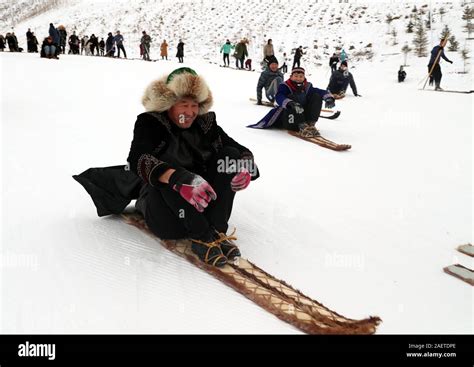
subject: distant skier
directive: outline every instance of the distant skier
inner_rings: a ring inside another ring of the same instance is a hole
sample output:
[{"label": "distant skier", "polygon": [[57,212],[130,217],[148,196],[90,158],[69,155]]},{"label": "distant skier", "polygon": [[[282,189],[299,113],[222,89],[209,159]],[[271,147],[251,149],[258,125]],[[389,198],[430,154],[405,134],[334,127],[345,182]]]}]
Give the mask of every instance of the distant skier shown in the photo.
[{"label": "distant skier", "polygon": [[296,67],[300,67],[300,65],[301,59],[304,54],[302,46],[299,46],[295,51],[294,59],[292,69]]},{"label": "distant skier", "polygon": [[323,101],[326,108],[335,108],[335,103],[334,98],[329,91],[313,87],[311,83],[306,80],[305,75],[305,70],[300,67],[292,68],[290,79],[280,84],[275,98],[278,106],[275,107],[257,123],[247,127],[263,129],[266,128],[279,128],[289,130],[298,131],[300,136],[305,138],[316,137],[320,135],[315,125],[320,115]]},{"label": "distant skier", "polygon": [[178,59],[180,64],[184,62],[184,44],[180,38],[177,47],[177,52],[176,56]]},{"label": "distant skier", "polygon": [[268,39],[267,44],[264,46],[263,51],[263,61],[266,63],[268,63],[268,59],[273,56],[275,55],[274,52],[274,48],[272,43],[272,39]]},{"label": "distant skier", "polygon": [[222,66],[227,66],[227,68],[230,64],[230,60],[229,56],[231,52],[231,50],[235,48],[235,46],[231,44],[230,40],[228,38],[225,43],[221,46],[220,53],[224,54],[223,55],[223,61],[224,65]]},{"label": "distant skier", "polygon": [[114,57],[115,51],[115,43],[113,34],[110,32],[108,33],[108,37],[106,40],[105,44],[106,48],[106,52],[105,56],[108,57]]},{"label": "distant skier", "polygon": [[65,50],[67,37],[67,32],[64,26],[63,25],[59,25],[57,28],[58,32],[60,36],[59,47],[59,52],[65,54]]},{"label": "distant skier", "polygon": [[4,36],[0,34],[0,52],[3,52],[5,48],[5,40]]},{"label": "distant skier", "polygon": [[123,44],[124,40],[123,34],[122,36],[120,32],[121,31],[116,31],[116,34],[114,38],[114,41],[117,47],[117,53],[118,53],[117,57],[120,58],[120,52],[122,49],[124,56],[124,58],[127,58],[126,52]]},{"label": "distant skier", "polygon": [[[441,40],[439,45],[435,46],[432,50],[430,60],[428,66],[428,72],[432,72],[430,76],[430,85],[432,85],[434,80],[435,86],[435,90],[443,91],[440,85],[442,74],[440,64],[441,58],[448,62],[452,64],[453,62],[446,57],[444,53],[443,40]],[[436,60],[438,53],[440,53],[440,57]]]},{"label": "distant skier", "polygon": [[403,66],[400,66],[400,68],[398,72],[398,81],[399,83],[404,81],[406,77],[406,73],[403,68]]},{"label": "distant skier", "polygon": [[347,55],[344,49],[342,49],[341,54],[340,52],[339,58],[341,62],[347,61]]},{"label": "distant skier", "polygon": [[204,263],[220,268],[241,254],[235,242],[235,238],[226,234],[236,192],[246,189],[259,175],[252,152],[228,136],[216,122],[216,113],[208,112],[213,102],[211,91],[203,78],[190,68],[179,68],[157,80],[153,81],[147,88],[142,99],[146,112],[138,115],[128,158],[129,170],[125,170],[123,166],[92,169],[73,177],[87,189],[97,207],[99,215],[120,214],[130,201],[137,198],[136,207],[144,216],[148,228],[157,236],[163,239],[190,239],[191,249]]},{"label": "distant skier", "polygon": [[78,54],[79,54],[79,49],[80,41],[78,36],[77,36],[75,31],[74,30],[72,34],[69,38],[69,46],[70,50],[69,53]]},{"label": "distant skier", "polygon": [[55,46],[56,54],[59,54],[60,48],[60,35],[58,30],[54,27],[53,23],[50,23],[49,31],[49,35],[52,39],[54,46]]},{"label": "distant skier", "polygon": [[266,98],[272,103],[275,101],[276,94],[278,90],[279,85],[283,82],[284,78],[283,74],[279,71],[278,64],[278,60],[274,56],[270,56],[265,60],[267,60],[268,66],[261,74],[258,81],[257,88],[257,104],[260,105],[262,104],[262,89],[265,89]]},{"label": "distant skier", "polygon": [[39,43],[35,34],[32,31],[31,42],[31,52],[36,53],[38,52],[38,47]]},{"label": "distant skier", "polygon": [[163,40],[163,41],[160,46],[160,56],[164,59],[168,60],[168,45],[166,41],[167,40]]},{"label": "distant skier", "polygon": [[94,35],[96,34],[92,34],[89,39],[90,47],[91,54],[94,55],[99,56],[99,41],[97,36]]},{"label": "distant skier", "polygon": [[288,66],[287,62],[290,63],[290,59],[288,58],[286,53],[283,53],[283,64],[280,69],[283,74],[286,74],[288,71]]},{"label": "distant skier", "polygon": [[239,69],[243,69],[244,67],[244,61],[245,59],[248,55],[247,44],[249,43],[247,39],[243,38],[235,47],[234,55],[233,55],[236,59],[236,68]]},{"label": "distant skier", "polygon": [[19,52],[17,39],[14,33],[15,32],[9,33],[10,32],[6,33],[6,39],[9,49],[10,52]]},{"label": "distant skier", "polygon": [[104,56],[105,52],[104,53],[105,49],[105,42],[103,38],[102,37],[99,43],[100,56]]},{"label": "distant skier", "polygon": [[337,69],[337,65],[339,61],[339,57],[335,54],[337,53],[333,53],[329,60],[329,65],[331,68],[331,73],[335,72]]},{"label": "distant skier", "polygon": [[357,88],[354,79],[352,75],[348,70],[347,61],[342,61],[338,70],[335,71],[331,76],[328,87],[327,89],[333,94],[336,99],[340,99],[344,98],[348,86],[350,85],[353,92],[354,96],[360,96],[357,91]]},{"label": "distant skier", "polygon": [[152,40],[150,36],[145,32],[147,31],[142,31],[142,36],[140,41],[140,45],[141,55],[143,56],[143,60],[147,61],[151,61],[150,56],[150,49]]},{"label": "distant skier", "polygon": [[27,33],[26,31],[27,47],[27,52],[33,52],[32,49],[32,33],[30,28],[29,27]]}]

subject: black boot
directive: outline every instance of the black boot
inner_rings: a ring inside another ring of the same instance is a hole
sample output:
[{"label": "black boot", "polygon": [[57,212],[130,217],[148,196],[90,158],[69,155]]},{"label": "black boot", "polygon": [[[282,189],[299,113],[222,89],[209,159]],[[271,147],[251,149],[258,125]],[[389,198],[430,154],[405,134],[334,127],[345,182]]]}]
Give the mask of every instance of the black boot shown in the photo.
[{"label": "black boot", "polygon": [[215,238],[216,242],[219,242],[222,252],[226,256],[228,260],[232,260],[236,258],[242,256],[237,246],[233,241],[238,239],[234,236],[235,228],[231,235],[225,235],[227,234],[215,230]]},{"label": "black boot", "polygon": [[215,239],[212,232],[207,232],[206,234],[197,239],[191,239],[192,245],[191,247],[193,252],[199,257],[199,259],[207,264],[218,267],[222,267],[227,263],[227,259],[224,255],[221,248],[219,244]]}]

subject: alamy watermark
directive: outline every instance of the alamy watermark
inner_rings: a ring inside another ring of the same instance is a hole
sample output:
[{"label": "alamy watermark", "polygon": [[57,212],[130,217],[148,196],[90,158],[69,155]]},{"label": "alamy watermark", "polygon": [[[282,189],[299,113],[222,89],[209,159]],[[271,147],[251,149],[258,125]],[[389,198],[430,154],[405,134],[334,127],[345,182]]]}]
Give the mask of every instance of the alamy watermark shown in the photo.
[{"label": "alamy watermark", "polygon": [[25,268],[30,269],[37,272],[38,266],[38,259],[36,255],[30,254],[3,253],[0,252],[0,269],[11,268]]},{"label": "alamy watermark", "polygon": [[237,173],[246,170],[253,176],[257,174],[257,167],[252,159],[236,159],[230,158],[226,156],[225,159],[219,159],[217,162],[217,173],[226,173],[228,174],[233,173]]},{"label": "alamy watermark", "polygon": [[55,360],[55,344],[38,344],[30,343],[27,341],[23,344],[19,344],[18,349],[18,357],[46,357],[50,360]]},{"label": "alamy watermark", "polygon": [[325,259],[324,263],[326,267],[342,268],[346,268],[363,269],[365,265],[365,257],[361,254],[347,254],[331,253],[325,255]]}]

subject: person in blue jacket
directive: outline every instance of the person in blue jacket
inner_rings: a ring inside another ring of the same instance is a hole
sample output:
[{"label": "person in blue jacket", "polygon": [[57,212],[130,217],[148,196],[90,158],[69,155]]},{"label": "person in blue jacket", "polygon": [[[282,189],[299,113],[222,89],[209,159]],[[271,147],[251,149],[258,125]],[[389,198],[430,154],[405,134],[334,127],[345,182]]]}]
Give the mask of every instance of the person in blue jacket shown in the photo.
[{"label": "person in blue jacket", "polygon": [[289,130],[298,131],[301,137],[315,137],[320,135],[315,125],[320,115],[323,100],[326,108],[335,108],[335,99],[329,91],[313,87],[311,83],[306,80],[304,68],[300,67],[293,68],[289,79],[279,85],[275,100],[278,106],[274,108],[256,124],[250,125],[248,127],[261,129],[268,128],[279,128]]},{"label": "person in blue jacket", "polygon": [[[431,72],[430,79],[430,85],[432,85],[434,80],[435,86],[435,90],[444,90],[440,86],[442,75],[440,64],[440,59],[442,58],[446,61],[452,64],[453,62],[446,57],[444,53],[443,40],[442,40],[439,45],[435,46],[432,50],[430,60],[428,66],[428,72]],[[436,58],[440,51],[440,57]]]}]

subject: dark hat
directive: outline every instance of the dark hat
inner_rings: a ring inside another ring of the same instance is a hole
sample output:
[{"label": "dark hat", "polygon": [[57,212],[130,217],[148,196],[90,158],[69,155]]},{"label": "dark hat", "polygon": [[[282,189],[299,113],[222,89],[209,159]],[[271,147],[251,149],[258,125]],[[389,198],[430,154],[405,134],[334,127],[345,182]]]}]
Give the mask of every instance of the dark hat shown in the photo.
[{"label": "dark hat", "polygon": [[346,62],[345,60],[341,62],[341,66],[343,66],[343,65],[347,67],[348,65],[347,64],[347,60]]},{"label": "dark hat", "polygon": [[291,72],[291,74],[296,73],[301,73],[305,74],[305,69],[301,67],[294,67]]},{"label": "dark hat", "polygon": [[278,64],[278,61],[275,56],[271,55],[273,56],[270,56],[266,59],[267,63],[267,65],[271,65],[270,64],[274,63]]}]

